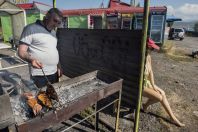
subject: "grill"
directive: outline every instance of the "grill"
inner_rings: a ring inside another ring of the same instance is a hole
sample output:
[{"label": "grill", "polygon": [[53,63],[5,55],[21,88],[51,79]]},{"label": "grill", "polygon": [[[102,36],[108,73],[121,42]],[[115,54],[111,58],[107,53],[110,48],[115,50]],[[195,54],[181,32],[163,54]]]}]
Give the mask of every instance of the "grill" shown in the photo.
[{"label": "grill", "polygon": [[[16,120],[16,116],[18,116],[15,126],[19,132],[28,131],[32,131],[39,132],[51,126],[53,126],[63,121],[67,120],[74,115],[78,113],[88,107],[94,104],[102,99],[107,97],[115,93],[119,92],[119,98],[116,100],[119,102],[116,123],[116,130],[118,126],[118,125],[120,101],[121,97],[122,82],[123,80],[106,73],[99,71],[93,71],[95,72],[88,73],[81,76],[76,77],[72,79],[66,80],[53,85],[56,89],[61,105],[60,107],[57,102],[55,105],[57,108],[56,112],[52,111],[45,113],[43,117],[38,116],[34,118],[30,118],[23,116],[26,115],[22,113],[18,115],[16,115],[16,104],[14,105],[12,104],[13,102],[11,97],[11,103],[14,115]],[[22,105],[18,105],[19,108]],[[62,86],[59,88],[60,84]],[[25,113],[25,110],[22,111]],[[21,102],[19,101],[22,104]]]}]

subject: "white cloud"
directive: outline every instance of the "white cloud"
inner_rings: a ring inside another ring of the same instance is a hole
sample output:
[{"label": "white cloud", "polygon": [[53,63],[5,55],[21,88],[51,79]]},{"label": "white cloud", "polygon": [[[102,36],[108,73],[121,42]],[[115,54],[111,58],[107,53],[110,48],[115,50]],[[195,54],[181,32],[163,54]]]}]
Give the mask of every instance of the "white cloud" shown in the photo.
[{"label": "white cloud", "polygon": [[170,15],[175,15],[175,10],[172,6],[168,5],[170,6],[167,6],[167,14]]},{"label": "white cloud", "polygon": [[198,15],[197,8],[198,10],[198,4],[189,4],[187,3],[177,9],[177,11],[183,14],[188,15]]},{"label": "white cloud", "polygon": [[175,8],[172,6],[171,5],[167,6],[168,12],[167,14],[169,15],[173,15],[177,17],[181,17],[184,21],[187,21],[198,20],[198,10],[197,12],[198,8],[198,4],[193,4],[185,3],[185,4],[177,8]]}]

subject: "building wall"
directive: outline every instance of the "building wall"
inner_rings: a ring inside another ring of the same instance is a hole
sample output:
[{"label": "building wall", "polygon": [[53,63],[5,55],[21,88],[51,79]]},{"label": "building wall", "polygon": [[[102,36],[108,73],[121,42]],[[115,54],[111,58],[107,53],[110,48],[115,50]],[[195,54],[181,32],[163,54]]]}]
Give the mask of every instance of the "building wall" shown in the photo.
[{"label": "building wall", "polygon": [[3,37],[2,30],[1,18],[0,21],[0,41]]},{"label": "building wall", "polygon": [[45,15],[41,13],[40,14],[40,20],[44,20],[43,19]]},{"label": "building wall", "polygon": [[8,15],[4,15],[6,16],[2,16],[0,17],[2,26],[2,33],[4,41],[4,42],[9,41],[9,38],[12,37],[12,30],[11,17]]},{"label": "building wall", "polygon": [[69,16],[68,19],[68,28],[83,28],[87,29],[88,27],[88,16],[86,15],[82,16]]},{"label": "building wall", "polygon": [[[9,40],[13,35],[12,26],[11,21],[12,21],[10,16],[9,15],[5,15],[0,17],[1,23],[2,32],[3,38],[5,42],[8,41],[9,41]],[[27,24],[29,24],[33,23],[38,19],[43,19],[43,17],[44,15],[37,12],[38,13],[30,14],[31,13],[26,14],[26,18]]]},{"label": "building wall", "polygon": [[37,14],[27,14],[26,16],[27,24],[30,24],[35,22],[36,20],[41,18],[40,15],[40,13],[35,13]]},{"label": "building wall", "polygon": [[[141,30],[143,26],[143,13],[127,14],[111,13],[113,14],[105,14],[105,17],[101,16],[103,15],[99,16],[102,18],[102,23],[106,23],[106,26],[101,26],[101,22],[97,22],[97,19],[92,19],[94,20],[92,24],[91,19],[92,21],[91,17],[95,18],[92,15],[89,20],[89,15],[79,16],[69,16],[67,20],[68,22],[68,27],[66,28],[85,28],[94,29],[94,26],[97,30],[100,26],[102,30],[103,29],[114,29],[137,30]],[[163,44],[164,39],[164,35],[166,16],[166,12],[156,12],[152,11],[149,16],[148,34],[156,43]],[[100,25],[98,26],[95,24],[99,23]]]}]

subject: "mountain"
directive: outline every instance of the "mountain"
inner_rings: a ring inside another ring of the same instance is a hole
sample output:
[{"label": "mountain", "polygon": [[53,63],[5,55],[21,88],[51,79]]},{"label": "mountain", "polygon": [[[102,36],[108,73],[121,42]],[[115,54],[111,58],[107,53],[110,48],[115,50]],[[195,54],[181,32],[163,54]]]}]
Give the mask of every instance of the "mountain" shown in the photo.
[{"label": "mountain", "polygon": [[194,26],[197,21],[193,21],[189,22],[179,21],[181,22],[174,22],[173,27],[176,28],[185,28],[185,29],[190,31],[194,31]]}]

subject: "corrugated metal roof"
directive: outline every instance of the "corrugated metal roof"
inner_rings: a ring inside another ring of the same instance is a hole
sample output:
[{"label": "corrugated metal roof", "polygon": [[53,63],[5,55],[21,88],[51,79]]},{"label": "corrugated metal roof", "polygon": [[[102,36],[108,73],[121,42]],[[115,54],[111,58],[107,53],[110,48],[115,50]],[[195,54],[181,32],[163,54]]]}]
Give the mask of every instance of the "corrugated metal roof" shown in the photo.
[{"label": "corrugated metal roof", "polygon": [[23,12],[23,9],[10,2],[6,0],[0,0],[0,14],[4,14],[7,13],[12,15],[20,12]]},{"label": "corrugated metal roof", "polygon": [[50,7],[52,8],[54,6],[50,5],[43,3],[35,1],[32,2],[35,4],[37,4]]},{"label": "corrugated metal roof", "polygon": [[101,8],[99,9],[82,9],[68,10],[64,10],[62,11],[64,16],[73,15],[82,15],[95,14],[100,15],[105,12],[106,12],[106,9]]},{"label": "corrugated metal roof", "polygon": [[48,5],[38,2],[34,2],[35,7],[41,11],[43,13],[45,13],[53,7],[53,6]]},{"label": "corrugated metal roof", "polygon": [[[133,7],[126,3],[122,2],[119,1],[121,0],[110,0],[109,3],[108,8],[98,8],[92,9],[94,8],[90,9],[81,9],[67,10],[63,10],[63,14],[64,16],[75,15],[90,15],[94,14],[101,15],[104,13],[143,13],[144,8],[142,7]],[[150,7],[150,11],[157,11],[162,12],[167,10],[168,9],[164,6],[160,7]]]},{"label": "corrugated metal roof", "polygon": [[35,6],[34,5],[33,3],[28,3],[24,4],[17,4],[18,7],[25,9],[31,9]]},{"label": "corrugated metal roof", "polygon": [[110,8],[121,7],[129,7],[130,5],[126,3],[122,2],[119,0],[110,0],[109,3],[108,7]]},{"label": "corrugated metal roof", "polygon": [[[104,13],[143,13],[144,8],[142,7],[116,7],[112,8],[106,8],[90,9],[82,9],[68,10],[64,10],[62,11],[64,16],[75,15],[86,15],[95,14],[102,15]],[[164,7],[150,7],[150,11],[160,11],[158,12],[166,11],[167,9],[167,8],[163,6]]]},{"label": "corrugated metal roof", "polygon": [[17,5],[17,6],[27,10],[29,9],[36,8],[41,11],[45,12],[49,10],[49,9],[53,7],[54,6],[49,5],[39,2],[33,1],[33,3],[18,4]]}]

